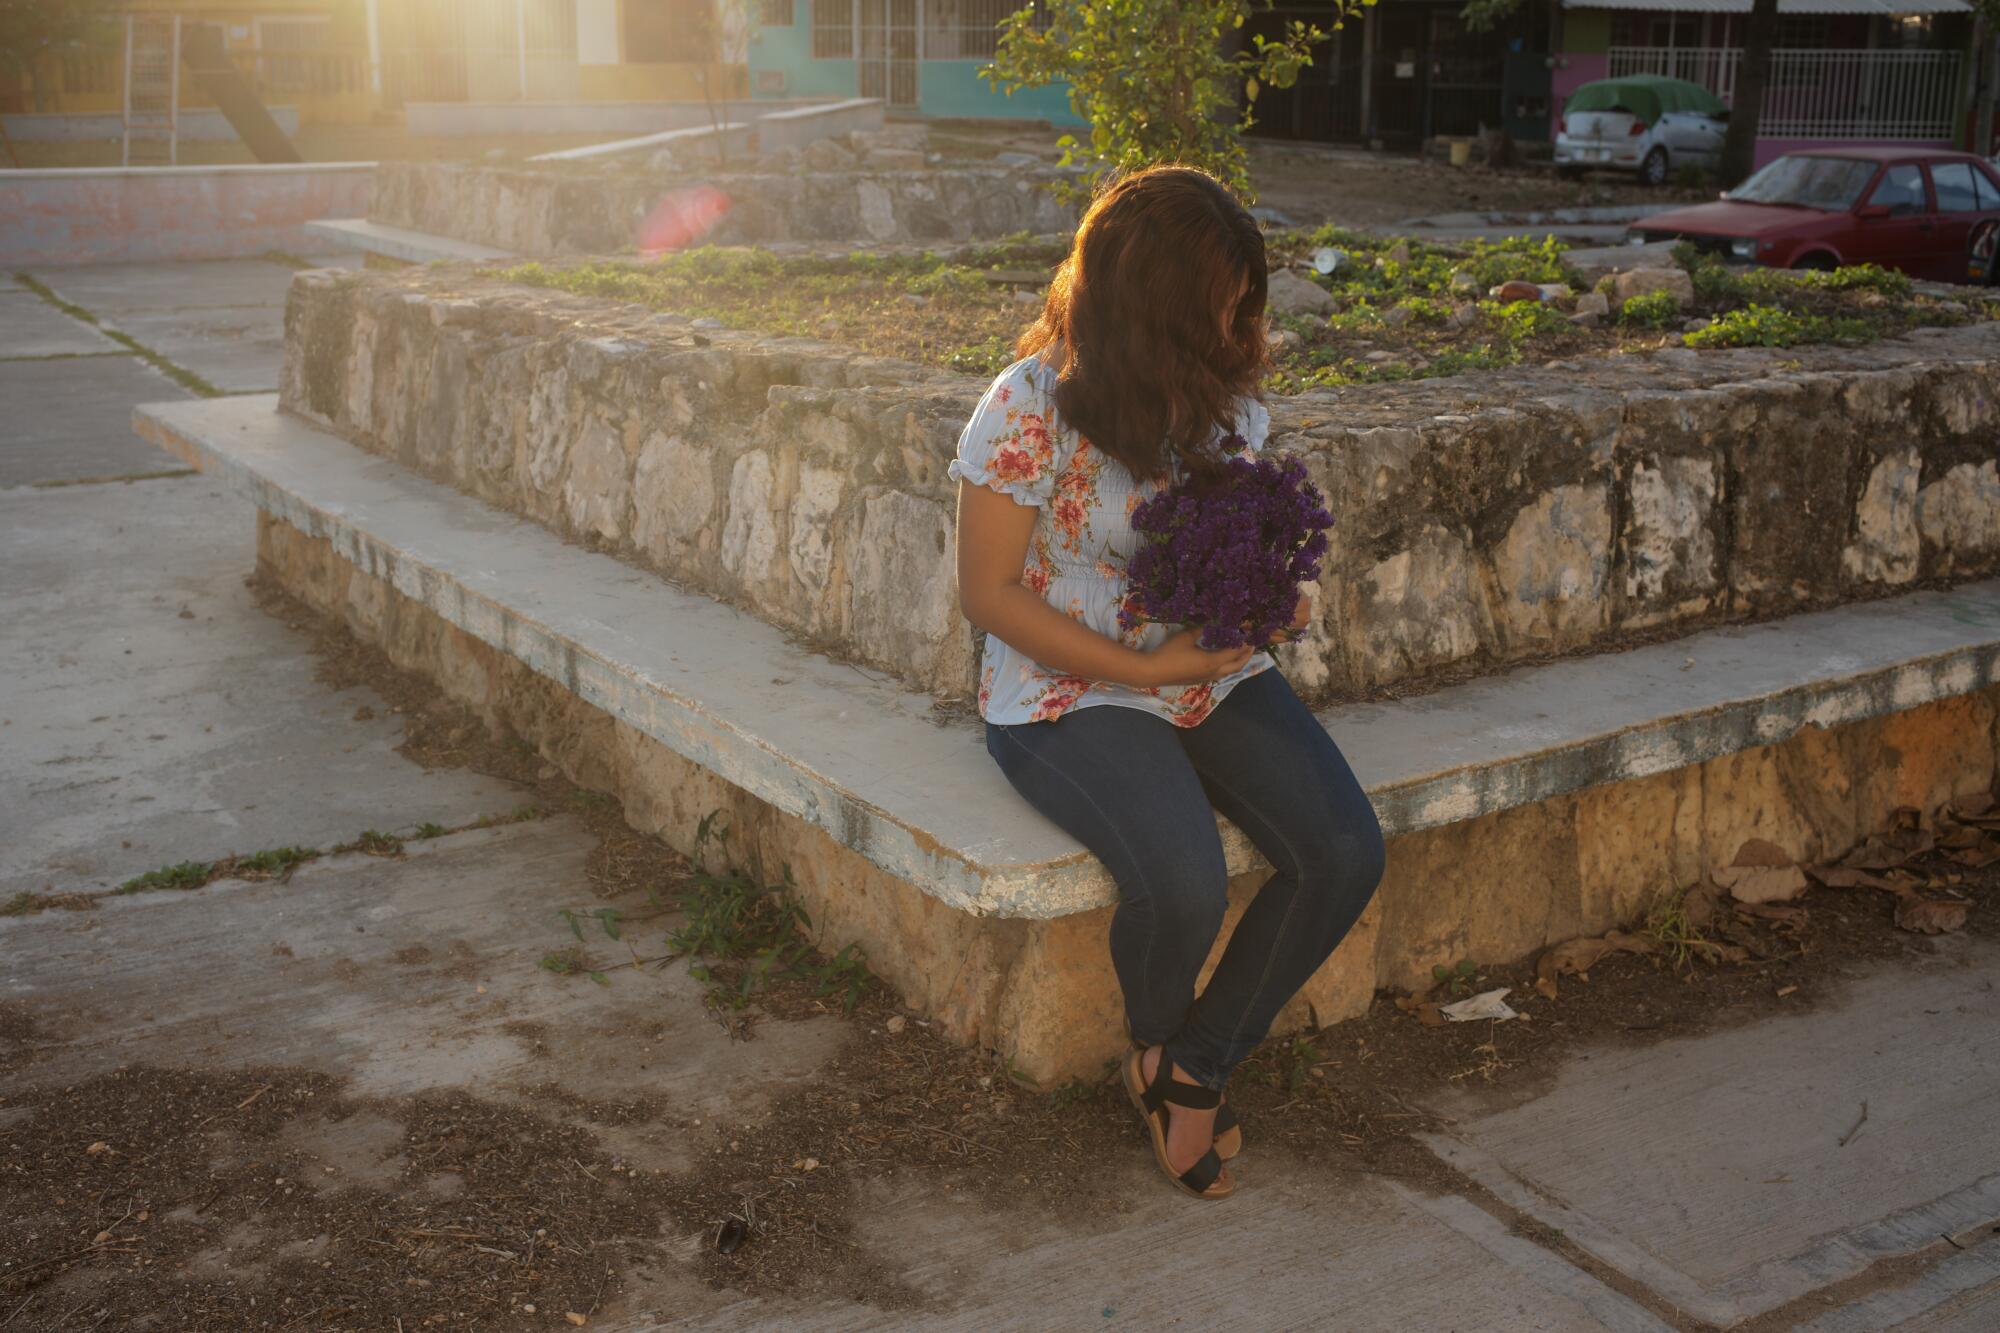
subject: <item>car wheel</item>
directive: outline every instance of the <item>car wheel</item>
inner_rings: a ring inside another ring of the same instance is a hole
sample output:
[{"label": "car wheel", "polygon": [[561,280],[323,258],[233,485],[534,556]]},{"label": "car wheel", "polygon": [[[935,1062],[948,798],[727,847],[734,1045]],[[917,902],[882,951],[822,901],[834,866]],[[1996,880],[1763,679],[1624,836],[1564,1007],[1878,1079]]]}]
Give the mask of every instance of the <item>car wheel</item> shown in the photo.
[{"label": "car wheel", "polygon": [[1824,252],[1811,252],[1796,259],[1791,266],[1794,270],[1829,271],[1835,269],[1837,265],[1832,256]]},{"label": "car wheel", "polygon": [[1662,147],[1655,146],[1643,159],[1638,172],[1639,179],[1642,184],[1653,187],[1659,187],[1667,182],[1669,174],[1669,161],[1667,151]]}]

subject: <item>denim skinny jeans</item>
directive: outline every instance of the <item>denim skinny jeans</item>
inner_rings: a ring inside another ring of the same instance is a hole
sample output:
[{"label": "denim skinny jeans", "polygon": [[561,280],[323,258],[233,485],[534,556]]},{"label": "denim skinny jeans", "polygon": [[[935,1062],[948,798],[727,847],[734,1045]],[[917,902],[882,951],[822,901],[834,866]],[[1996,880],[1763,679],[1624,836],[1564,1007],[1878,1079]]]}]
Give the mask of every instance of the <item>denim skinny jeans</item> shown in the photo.
[{"label": "denim skinny jeans", "polygon": [[[1373,808],[1333,741],[1276,669],[1240,681],[1204,721],[1185,730],[1140,709],[1111,705],[1075,709],[1052,721],[986,726],[986,746],[1013,786],[1036,808],[1085,844],[1110,870],[1120,891],[1108,941],[1134,1041],[1165,1045],[1165,1056],[1204,1086],[1221,1090],[1234,1069],[1266,1035],[1278,1012],[1329,956],[1364,910],[1384,871],[1384,842]],[[1206,987],[1197,998],[1194,984],[1225,918],[1227,873],[1211,806],[1241,828],[1275,869],[1238,922]]]}]

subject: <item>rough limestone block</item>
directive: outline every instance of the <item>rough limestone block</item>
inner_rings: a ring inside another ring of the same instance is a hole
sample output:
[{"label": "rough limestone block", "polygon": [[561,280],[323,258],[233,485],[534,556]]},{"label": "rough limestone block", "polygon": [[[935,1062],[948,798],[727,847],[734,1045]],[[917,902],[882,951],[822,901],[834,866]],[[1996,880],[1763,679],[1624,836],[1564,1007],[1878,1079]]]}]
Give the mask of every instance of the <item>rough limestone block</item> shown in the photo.
[{"label": "rough limestone block", "polygon": [[1608,487],[1594,484],[1557,487],[1520,511],[1492,557],[1499,592],[1497,618],[1505,643],[1514,650],[1562,649],[1587,641],[1602,632],[1608,620],[1607,584],[1610,570],[1612,522]]},{"label": "rough limestone block", "polygon": [[1843,568],[1859,583],[1905,584],[1917,577],[1921,545],[1917,517],[1917,499],[1922,457],[1914,446],[1888,452],[1872,467],[1854,514],[1856,537],[1842,552]]},{"label": "rough limestone block", "polygon": [[1377,895],[1381,913],[1376,959],[1377,986],[1418,991],[1430,988],[1433,966],[1523,958],[1549,943],[1579,935],[1584,924],[1573,798],[1564,797],[1405,836],[1389,842],[1386,874]]},{"label": "rough limestone block", "polygon": [[931,687],[969,696],[972,690],[971,634],[960,630],[955,581],[955,530],[949,513],[942,505],[893,490],[868,494],[861,504],[857,529],[851,543],[850,614],[854,644],[871,662],[908,664],[911,674]]},{"label": "rough limestone block", "polygon": [[1789,611],[1808,601],[1830,599],[1837,593],[1827,585],[1828,572],[1842,570],[1859,448],[1854,435],[1837,427],[1837,415],[1814,399],[1837,399],[1838,383],[1810,386],[1804,380],[1774,383],[1725,441],[1738,486],[1731,498],[1733,546],[1728,559],[1738,608]]},{"label": "rough limestone block", "polygon": [[1638,625],[1700,613],[1712,606],[1719,583],[1714,518],[1718,487],[1715,460],[1705,454],[1644,459],[1634,464],[1627,485],[1623,547],[1627,608],[1624,623]]},{"label": "rough limestone block", "polygon": [[1701,864],[1704,872],[1733,864],[1745,843],[1755,838],[1770,842],[1795,861],[1818,861],[1846,850],[1823,835],[1821,828],[1795,801],[1795,775],[1782,763],[1776,746],[1756,748],[1721,757],[1701,766],[1702,784]]},{"label": "rough limestone block", "polygon": [[626,453],[622,434],[607,422],[595,419],[585,427],[570,454],[563,494],[566,520],[573,531],[595,537],[606,543],[616,543],[626,534],[632,509],[632,464]]},{"label": "rough limestone block", "polygon": [[1616,273],[1610,277],[1610,301],[1612,306],[1621,308],[1629,299],[1659,291],[1666,291],[1672,295],[1678,308],[1686,309],[1694,303],[1694,294],[1691,277],[1679,267],[1649,267]]},{"label": "rough limestone block", "polygon": [[782,501],[770,455],[758,450],[739,457],[732,468],[727,501],[727,517],[721,538],[721,556],[724,567],[751,585],[762,583],[773,577],[779,548],[778,517]]},{"label": "rough limestone block", "polygon": [[1281,269],[1269,275],[1267,304],[1274,313],[1285,315],[1326,315],[1332,313],[1336,303],[1329,291],[1290,269]]},{"label": "rough limestone block", "polygon": [[673,571],[717,546],[717,504],[712,450],[656,430],[643,443],[635,466],[632,495],[634,516],[633,542],[660,569]]},{"label": "rough limestone block", "polygon": [[801,467],[797,489],[790,509],[788,551],[790,572],[800,585],[810,605],[818,607],[824,603],[831,588],[835,567],[834,521],[846,491],[846,475],[840,470],[808,464]]},{"label": "rough limestone block", "polygon": [[1955,797],[1989,789],[1995,765],[1993,730],[2000,691],[1990,690],[1938,702],[1923,708],[1890,714],[1867,723],[1871,761],[1858,769],[1855,782],[1858,813],[1863,834],[1883,826],[1894,809],[1911,806],[1930,816],[1938,806]]},{"label": "rough limestone block", "polygon": [[1584,790],[1575,796],[1575,823],[1580,900],[1579,934],[1592,935],[1643,919],[1654,905],[1700,877],[1701,779],[1699,768],[1684,768],[1639,779]]},{"label": "rough limestone block", "polygon": [[1348,622],[1359,632],[1350,636],[1349,651],[1355,653],[1354,676],[1368,684],[1392,681],[1438,665],[1472,657],[1493,640],[1492,619],[1475,563],[1462,539],[1440,527],[1425,528],[1415,545],[1375,565],[1358,581]]},{"label": "rough limestone block", "polygon": [[1917,501],[1917,522],[1925,542],[1936,551],[1935,560],[1939,574],[1974,565],[2000,549],[2000,470],[1990,458],[1979,464],[1963,463],[1951,468],[1942,478],[1921,489]]}]

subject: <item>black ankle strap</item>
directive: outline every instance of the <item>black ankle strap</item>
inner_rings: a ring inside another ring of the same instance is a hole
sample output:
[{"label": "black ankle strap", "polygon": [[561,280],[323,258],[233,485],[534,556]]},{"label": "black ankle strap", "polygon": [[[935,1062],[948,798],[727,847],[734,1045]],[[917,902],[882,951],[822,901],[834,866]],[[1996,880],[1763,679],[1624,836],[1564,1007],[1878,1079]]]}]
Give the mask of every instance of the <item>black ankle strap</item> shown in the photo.
[{"label": "black ankle strap", "polygon": [[1194,1109],[1208,1109],[1218,1105],[1223,1097],[1219,1091],[1200,1085],[1181,1082],[1172,1079],[1170,1063],[1162,1050],[1153,1078],[1143,1092],[1142,1102],[1148,1112],[1156,1112],[1162,1102]]}]

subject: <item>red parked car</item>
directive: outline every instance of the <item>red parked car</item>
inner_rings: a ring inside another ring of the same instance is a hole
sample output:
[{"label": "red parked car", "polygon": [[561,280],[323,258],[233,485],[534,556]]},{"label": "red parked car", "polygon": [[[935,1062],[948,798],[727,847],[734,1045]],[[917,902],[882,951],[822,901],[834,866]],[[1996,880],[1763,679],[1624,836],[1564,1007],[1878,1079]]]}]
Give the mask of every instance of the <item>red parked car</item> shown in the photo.
[{"label": "red parked car", "polygon": [[1994,249],[2000,230],[2000,174],[1979,157],[1956,151],[1854,146],[1796,152],[1774,160],[1716,202],[1645,217],[1629,228],[1635,242],[1685,239],[1725,257],[1782,268],[1821,268],[1870,263],[1902,270],[1914,277],[1960,283],[1995,282]]}]

